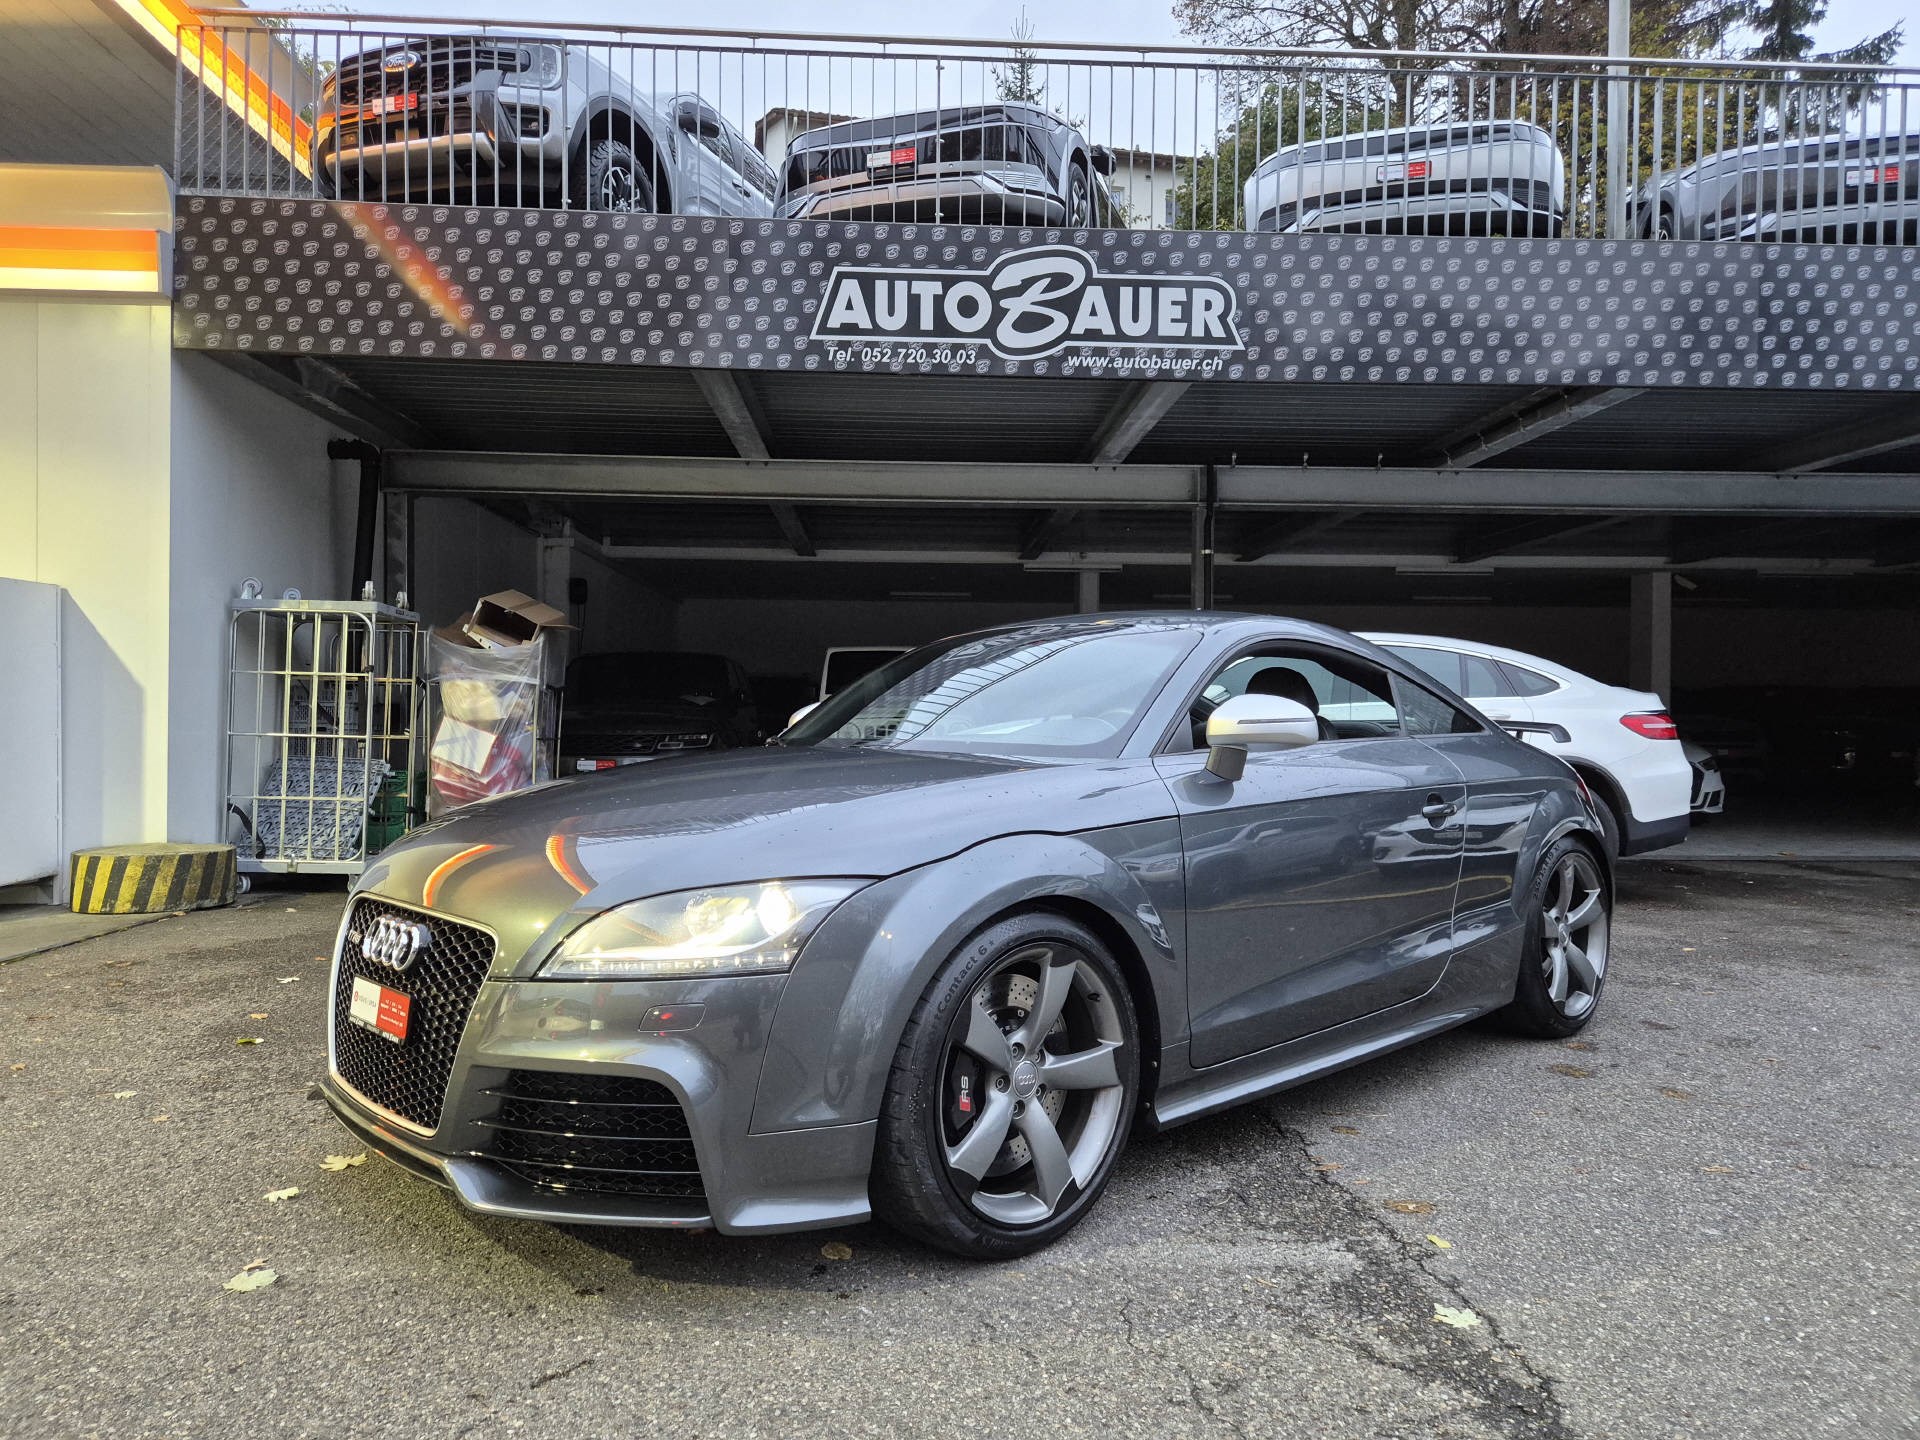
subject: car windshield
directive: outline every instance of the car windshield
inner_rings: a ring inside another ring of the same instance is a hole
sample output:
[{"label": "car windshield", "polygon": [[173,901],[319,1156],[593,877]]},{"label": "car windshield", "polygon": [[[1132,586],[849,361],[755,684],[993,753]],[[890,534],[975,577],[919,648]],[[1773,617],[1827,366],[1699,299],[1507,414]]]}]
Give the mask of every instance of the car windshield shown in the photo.
[{"label": "car windshield", "polygon": [[1061,621],[955,638],[914,651],[867,675],[842,694],[827,701],[782,736],[782,744],[889,748],[995,754],[1104,758],[1117,755],[1170,671],[1197,643],[1197,631],[1177,625],[1115,627],[1112,622]]},{"label": "car windshield", "polygon": [[616,707],[671,702],[707,704],[726,696],[730,689],[725,660],[716,655],[667,652],[632,652],[582,657],[567,667],[567,698],[570,706]]}]

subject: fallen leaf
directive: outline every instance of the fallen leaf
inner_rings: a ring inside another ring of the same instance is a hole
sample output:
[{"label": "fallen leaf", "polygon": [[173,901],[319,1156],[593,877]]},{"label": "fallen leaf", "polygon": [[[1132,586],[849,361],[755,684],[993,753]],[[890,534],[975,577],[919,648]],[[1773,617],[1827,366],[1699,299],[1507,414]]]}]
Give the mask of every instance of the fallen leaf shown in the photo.
[{"label": "fallen leaf", "polygon": [[1690,1100],[1694,1098],[1693,1093],[1683,1089],[1661,1087],[1658,1092],[1666,1098],[1678,1101]]},{"label": "fallen leaf", "polygon": [[1425,1237],[1429,1242],[1437,1248],[1444,1250],[1453,1248],[1451,1242],[1429,1232]]},{"label": "fallen leaf", "polygon": [[1355,1186],[1362,1186],[1371,1184],[1371,1180],[1367,1178],[1356,1178],[1349,1181],[1348,1183]]},{"label": "fallen leaf", "polygon": [[251,1271],[260,1269],[269,1264],[265,1258],[257,1258],[246,1263],[243,1267],[243,1271]]},{"label": "fallen leaf", "polygon": [[264,1043],[263,1038],[259,1037],[238,1037],[235,1043],[241,1046],[258,1045]]},{"label": "fallen leaf", "polygon": [[1435,1303],[1432,1320],[1456,1328],[1466,1329],[1476,1327],[1483,1323],[1481,1317],[1470,1309],[1451,1307]]},{"label": "fallen leaf", "polygon": [[10,1064],[9,1070],[13,1072],[20,1072],[24,1071],[28,1068],[26,1062]]},{"label": "fallen leaf", "polygon": [[268,1018],[268,1012],[254,1012],[249,1014],[248,1018],[258,1020],[263,1020]]},{"label": "fallen leaf", "polygon": [[1357,1136],[1362,1132],[1356,1127],[1342,1125],[1330,1126],[1332,1133]]},{"label": "fallen leaf", "polygon": [[842,1241],[829,1241],[822,1246],[820,1252],[824,1259],[839,1261],[850,1260],[854,1254],[851,1247]]},{"label": "fallen leaf", "polygon": [[222,1289],[242,1293],[260,1290],[277,1283],[277,1272],[270,1268],[244,1270],[224,1282]]},{"label": "fallen leaf", "polygon": [[159,1124],[169,1122],[170,1116],[166,1114],[160,1114],[151,1117],[151,1123]]},{"label": "fallen leaf", "polygon": [[1385,1208],[1396,1213],[1410,1215],[1422,1215],[1434,1213],[1437,1207],[1431,1202],[1419,1200],[1394,1200],[1385,1202]]},{"label": "fallen leaf", "polygon": [[294,983],[301,977],[296,975],[292,976],[278,977],[277,983],[283,984]]},{"label": "fallen leaf", "polygon": [[120,1091],[112,1092],[112,1099],[120,1100],[134,1097],[139,1092],[131,1090]]},{"label": "fallen leaf", "polygon": [[351,1156],[329,1154],[320,1163],[320,1168],[326,1171],[337,1172],[351,1167],[363,1165],[368,1157],[364,1151]]},{"label": "fallen leaf", "polygon": [[1344,1166],[1339,1162],[1323,1162],[1318,1164],[1314,1167],[1317,1171],[1324,1172],[1331,1172],[1341,1170]]},{"label": "fallen leaf", "polygon": [[1716,1174],[1732,1174],[1737,1173],[1733,1167],[1722,1165],[1710,1165],[1702,1167],[1703,1173]]},{"label": "fallen leaf", "polygon": [[1570,1040],[1564,1043],[1566,1049],[1585,1052],[1595,1051],[1596,1047],[1593,1043],[1583,1040]]},{"label": "fallen leaf", "polygon": [[1552,1072],[1572,1078],[1593,1078],[1595,1072],[1589,1069],[1574,1065],[1561,1063],[1556,1063],[1546,1067]]},{"label": "fallen leaf", "polygon": [[300,1187],[294,1186],[268,1192],[262,1198],[269,1203],[278,1203],[294,1197],[301,1193]]}]

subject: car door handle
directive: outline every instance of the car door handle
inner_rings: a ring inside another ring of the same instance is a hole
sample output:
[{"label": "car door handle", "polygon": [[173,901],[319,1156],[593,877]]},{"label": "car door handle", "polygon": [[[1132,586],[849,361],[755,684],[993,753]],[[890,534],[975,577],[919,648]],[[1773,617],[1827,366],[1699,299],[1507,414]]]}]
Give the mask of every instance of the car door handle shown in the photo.
[{"label": "car door handle", "polygon": [[1459,805],[1436,794],[1428,796],[1428,801],[1422,808],[1421,813],[1430,823],[1437,827],[1459,810]]}]

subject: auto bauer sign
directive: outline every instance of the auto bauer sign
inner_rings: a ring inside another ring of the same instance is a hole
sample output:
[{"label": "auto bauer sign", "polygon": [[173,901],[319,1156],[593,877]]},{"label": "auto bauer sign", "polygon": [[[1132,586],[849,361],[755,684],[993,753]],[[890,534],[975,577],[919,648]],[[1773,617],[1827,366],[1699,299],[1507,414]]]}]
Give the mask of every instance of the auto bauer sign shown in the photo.
[{"label": "auto bauer sign", "polygon": [[1009,251],[984,269],[915,269],[841,265],[833,270],[812,331],[814,338],[830,341],[916,341],[984,344],[1003,359],[1038,359],[1076,348],[1140,347],[1161,350],[1239,351],[1245,347],[1236,323],[1236,297],[1233,287],[1218,275],[1104,274],[1087,252],[1061,245]]}]

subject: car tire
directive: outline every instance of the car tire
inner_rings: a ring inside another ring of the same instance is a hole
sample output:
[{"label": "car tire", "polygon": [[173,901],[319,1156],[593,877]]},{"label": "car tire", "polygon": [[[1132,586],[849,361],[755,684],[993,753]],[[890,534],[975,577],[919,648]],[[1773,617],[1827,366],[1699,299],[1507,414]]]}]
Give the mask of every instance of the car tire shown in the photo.
[{"label": "car tire", "polygon": [[1093,226],[1092,189],[1087,167],[1075,159],[1069,166],[1069,176],[1065,210],[1065,227],[1071,229],[1087,229]]},{"label": "car tire", "polygon": [[657,213],[656,193],[651,176],[628,145],[613,137],[602,137],[592,143],[572,183],[572,208],[619,213]]},{"label": "car tire", "polygon": [[1498,1015],[1511,1031],[1535,1038],[1566,1038],[1586,1027],[1595,1012],[1604,987],[1610,944],[1612,892],[1603,863],[1579,840],[1566,836],[1549,848],[1540,861],[1525,893],[1526,919],[1524,944],[1514,998]]},{"label": "car tire", "polygon": [[1030,910],[996,921],[972,936],[942,965],[913,1011],[896,1050],[881,1111],[870,1191],[875,1218],[928,1245],[969,1258],[1005,1260],[1049,1245],[1077,1224],[1102,1192],[1130,1129],[1138,1093],[1138,1028],[1130,993],[1117,963],[1096,934],[1053,912]]},{"label": "car tire", "polygon": [[1583,776],[1593,803],[1593,807],[1601,827],[1601,836],[1607,858],[1610,862],[1619,859],[1624,832],[1621,816],[1599,786]]}]

